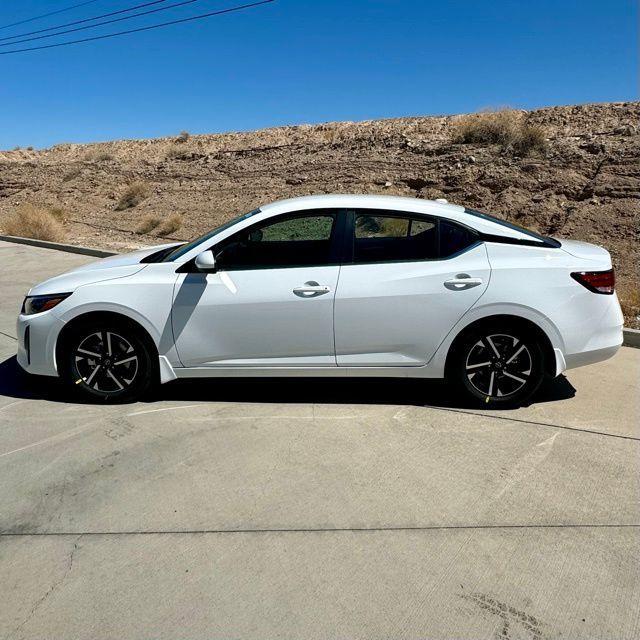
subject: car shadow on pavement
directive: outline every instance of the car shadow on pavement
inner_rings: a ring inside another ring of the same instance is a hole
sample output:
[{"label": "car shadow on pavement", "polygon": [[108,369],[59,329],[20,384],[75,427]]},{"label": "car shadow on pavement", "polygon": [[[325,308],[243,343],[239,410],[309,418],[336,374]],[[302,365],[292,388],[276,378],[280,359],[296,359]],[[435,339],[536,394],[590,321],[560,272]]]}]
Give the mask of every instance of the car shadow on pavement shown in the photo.
[{"label": "car shadow on pavement", "polygon": [[[385,404],[423,406],[427,405],[446,408],[472,408],[469,404],[462,401],[454,389],[441,380],[429,380],[390,378],[272,378],[196,379],[176,381],[160,386],[146,402],[177,401],[260,403]],[[79,399],[57,378],[28,375],[18,366],[15,356],[0,363],[0,396],[22,399],[36,399],[67,403],[89,403]],[[561,376],[545,382],[529,403],[534,403],[559,401],[573,397],[577,392],[565,376]]]}]

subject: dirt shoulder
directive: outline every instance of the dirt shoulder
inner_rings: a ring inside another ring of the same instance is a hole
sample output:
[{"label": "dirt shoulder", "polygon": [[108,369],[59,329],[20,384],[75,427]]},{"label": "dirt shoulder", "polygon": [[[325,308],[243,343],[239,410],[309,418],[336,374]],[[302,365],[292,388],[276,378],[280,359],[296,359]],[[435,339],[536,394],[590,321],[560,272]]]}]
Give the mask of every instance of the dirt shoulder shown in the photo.
[{"label": "dirt shoulder", "polygon": [[[161,221],[182,213],[182,226],[166,225],[165,238],[189,239],[239,214],[276,199],[316,193],[379,193],[427,198],[446,197],[449,201],[492,212],[546,234],[598,243],[610,249],[617,269],[620,292],[630,324],[640,311],[640,290],[638,282],[640,187],[640,102],[546,108],[521,114],[528,124],[543,128],[547,149],[520,157],[514,149],[496,144],[464,144],[454,142],[453,132],[459,117],[422,117],[275,128],[252,132],[122,141],[88,145],[62,144],[46,150],[0,151],[0,225],[22,202],[64,210],[67,242],[122,250],[160,242],[157,228],[147,233],[136,233],[144,217],[157,216]],[[145,196],[133,207],[116,210],[125,191],[133,182],[145,185]]]}]

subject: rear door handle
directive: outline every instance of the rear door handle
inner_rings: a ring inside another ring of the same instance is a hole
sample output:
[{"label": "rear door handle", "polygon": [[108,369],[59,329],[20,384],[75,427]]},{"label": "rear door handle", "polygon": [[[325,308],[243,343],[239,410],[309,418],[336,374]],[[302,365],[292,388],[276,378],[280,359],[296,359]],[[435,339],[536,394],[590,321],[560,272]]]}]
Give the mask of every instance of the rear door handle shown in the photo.
[{"label": "rear door handle", "polygon": [[483,282],[482,278],[475,277],[471,277],[467,274],[458,274],[453,278],[449,279],[444,282],[444,286],[448,289],[453,290],[465,290],[482,284]]},{"label": "rear door handle", "polygon": [[294,294],[300,297],[306,298],[317,297],[324,294],[328,293],[330,291],[330,287],[325,285],[320,285],[314,281],[308,281],[302,286],[294,288],[293,291]]}]

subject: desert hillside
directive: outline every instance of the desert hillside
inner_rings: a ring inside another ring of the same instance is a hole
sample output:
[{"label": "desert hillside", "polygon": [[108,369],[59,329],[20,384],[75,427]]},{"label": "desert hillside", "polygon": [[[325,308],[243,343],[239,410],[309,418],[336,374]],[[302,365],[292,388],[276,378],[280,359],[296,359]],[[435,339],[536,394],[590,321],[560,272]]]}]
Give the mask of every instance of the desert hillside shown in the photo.
[{"label": "desert hillside", "polygon": [[[531,147],[489,137],[461,135],[461,116],[424,117],[283,127],[244,133],[180,136],[149,140],[133,140],[94,144],[60,144],[45,150],[20,149],[0,152],[0,228],[6,229],[6,220],[24,203],[52,210],[63,220],[67,242],[120,250],[160,242],[157,237],[188,239],[234,216],[268,201],[305,194],[338,192],[395,194],[420,198],[438,198],[492,212],[546,234],[600,243],[610,249],[615,261],[627,319],[633,319],[640,311],[638,280],[640,189],[640,102],[546,108],[510,114],[543,138]],[[133,193],[125,193],[134,184]]]}]

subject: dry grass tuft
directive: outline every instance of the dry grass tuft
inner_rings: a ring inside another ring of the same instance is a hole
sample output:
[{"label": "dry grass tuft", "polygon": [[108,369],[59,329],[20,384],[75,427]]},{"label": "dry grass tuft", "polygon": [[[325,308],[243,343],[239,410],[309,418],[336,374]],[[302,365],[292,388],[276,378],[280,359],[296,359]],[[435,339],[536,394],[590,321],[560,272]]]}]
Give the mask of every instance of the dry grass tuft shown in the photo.
[{"label": "dry grass tuft", "polygon": [[102,151],[104,152],[97,152],[94,157],[94,161],[97,162],[103,162],[110,161],[114,159],[114,156],[110,153],[106,152]]},{"label": "dry grass tuft", "polygon": [[116,206],[116,211],[120,211],[135,207],[148,197],[150,194],[149,186],[143,182],[135,182],[130,184],[120,198]]},{"label": "dry grass tuft", "polygon": [[518,155],[525,156],[535,152],[545,152],[547,145],[546,136],[543,128],[538,125],[528,125],[522,113],[508,109],[504,109],[496,111],[487,112],[465,116],[454,122],[453,141],[462,144],[477,144],[484,145],[497,144],[504,148],[508,148]]},{"label": "dry grass tuft", "polygon": [[183,221],[183,215],[175,213],[164,219],[160,225],[157,230],[157,234],[162,237],[169,236],[174,233],[181,228]]},{"label": "dry grass tuft", "polygon": [[640,288],[638,287],[626,286],[628,287],[621,287],[617,292],[622,310],[625,320],[630,320],[634,321],[640,318]]},{"label": "dry grass tuft", "polygon": [[183,148],[177,145],[173,145],[166,151],[166,158],[172,160],[178,160],[184,158],[188,152]]},{"label": "dry grass tuft", "polygon": [[67,213],[63,208],[59,207],[51,207],[48,211],[55,219],[62,223],[66,222],[68,217]]},{"label": "dry grass tuft", "polygon": [[49,210],[27,203],[23,203],[7,218],[4,224],[4,231],[9,235],[32,238],[42,240],[58,242],[63,241],[65,237],[65,231],[62,222]]},{"label": "dry grass tuft", "polygon": [[139,224],[136,228],[136,232],[140,234],[147,234],[157,228],[160,224],[162,220],[159,216],[153,214],[149,214],[143,218]]},{"label": "dry grass tuft", "polygon": [[186,142],[190,137],[190,133],[186,131],[182,131],[177,137],[177,142],[182,143]]}]

